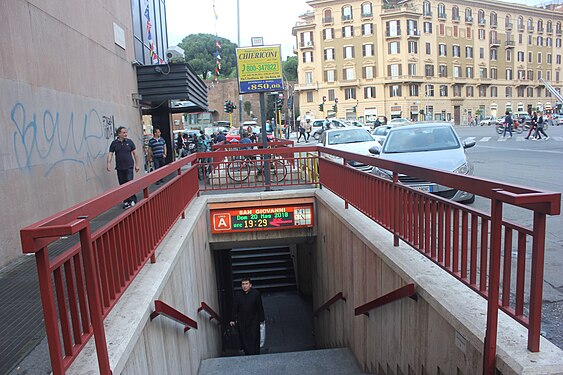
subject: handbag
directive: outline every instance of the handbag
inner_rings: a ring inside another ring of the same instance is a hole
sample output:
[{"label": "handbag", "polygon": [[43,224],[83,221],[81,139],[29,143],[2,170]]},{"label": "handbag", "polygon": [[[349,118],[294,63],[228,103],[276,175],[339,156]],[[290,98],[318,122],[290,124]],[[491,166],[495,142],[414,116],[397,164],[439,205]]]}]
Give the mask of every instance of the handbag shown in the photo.
[{"label": "handbag", "polygon": [[242,346],[238,330],[238,327],[234,326],[228,326],[225,330],[223,335],[224,337],[224,341],[225,345],[228,349],[235,350],[240,350]]}]

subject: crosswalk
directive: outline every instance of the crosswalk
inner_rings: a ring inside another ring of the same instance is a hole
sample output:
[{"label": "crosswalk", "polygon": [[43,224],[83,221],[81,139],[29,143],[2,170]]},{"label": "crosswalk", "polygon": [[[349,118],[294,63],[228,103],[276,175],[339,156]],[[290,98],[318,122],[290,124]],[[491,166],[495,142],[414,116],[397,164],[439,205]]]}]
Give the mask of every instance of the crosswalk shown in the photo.
[{"label": "crosswalk", "polygon": [[[470,137],[464,138],[468,140],[473,140],[476,142],[505,142],[509,141],[514,142],[512,141],[521,142],[528,142],[532,140],[525,139],[525,135],[514,135],[512,138],[499,136],[497,137],[492,137],[488,136],[484,137]],[[563,142],[563,137],[559,136],[550,136],[548,142],[550,141]],[[545,142],[545,140],[543,139],[540,141]]]}]

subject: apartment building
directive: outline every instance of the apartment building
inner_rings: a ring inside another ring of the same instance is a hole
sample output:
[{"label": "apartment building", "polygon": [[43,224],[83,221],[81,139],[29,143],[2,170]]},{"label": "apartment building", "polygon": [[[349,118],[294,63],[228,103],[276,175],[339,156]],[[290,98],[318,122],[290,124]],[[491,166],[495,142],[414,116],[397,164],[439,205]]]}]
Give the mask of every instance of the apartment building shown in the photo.
[{"label": "apartment building", "polygon": [[292,30],[296,40],[295,52],[299,60],[299,83],[295,88],[301,93],[300,114],[318,118],[328,114],[350,119],[372,120],[380,116],[453,121],[457,124],[464,124],[470,116],[501,116],[507,110],[516,112],[555,108],[557,101],[545,87],[541,80],[546,80],[559,92],[561,87],[563,13],[556,5],[540,8],[498,1],[444,1],[410,0],[381,2],[377,1],[312,0],[307,3],[314,9],[302,15]]}]

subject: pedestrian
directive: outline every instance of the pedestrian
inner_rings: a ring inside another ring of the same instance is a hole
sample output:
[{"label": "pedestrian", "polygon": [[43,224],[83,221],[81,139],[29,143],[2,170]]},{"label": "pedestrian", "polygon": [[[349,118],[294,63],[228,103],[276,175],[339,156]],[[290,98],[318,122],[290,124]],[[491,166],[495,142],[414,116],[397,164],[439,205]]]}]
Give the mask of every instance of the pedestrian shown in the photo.
[{"label": "pedestrian", "polygon": [[244,277],[241,282],[242,291],[237,294],[234,299],[232,320],[230,323],[231,326],[237,326],[242,345],[245,355],[254,355],[260,353],[260,323],[265,322],[265,318],[261,295],[257,290],[252,288],[252,284],[250,278]]},{"label": "pedestrian", "polygon": [[304,124],[300,124],[299,127],[299,133],[298,138],[296,142],[297,143],[299,143],[302,136],[305,142],[306,139],[305,130]]},{"label": "pedestrian", "polygon": [[226,137],[223,131],[219,131],[215,138],[216,143],[218,143],[218,144],[226,141]]},{"label": "pedestrian", "polygon": [[381,120],[380,122],[379,118],[376,118],[375,122],[374,123],[374,129],[380,126],[381,126]]},{"label": "pedestrian", "polygon": [[182,157],[182,152],[185,146],[184,139],[184,135],[183,133],[179,133],[177,134],[176,145],[176,149],[177,155],[178,157]]},{"label": "pedestrian", "polygon": [[388,121],[388,118],[385,116],[383,116],[383,124],[386,125],[387,125]]},{"label": "pedestrian", "polygon": [[[107,172],[111,171],[111,165],[112,159],[115,153],[115,159],[117,175],[120,186],[121,185],[134,179],[134,171],[138,173],[139,169],[136,152],[135,153],[136,147],[133,141],[127,138],[128,133],[126,128],[123,125],[117,128],[117,137],[110,145],[109,152],[107,158]],[[127,209],[135,205],[138,199],[135,194],[123,201],[123,209]]]},{"label": "pedestrian", "polygon": [[330,129],[331,122],[328,117],[328,115],[323,122],[323,131],[326,130]]},{"label": "pedestrian", "polygon": [[538,111],[538,116],[536,129],[533,140],[537,140],[541,139],[541,135],[539,133],[543,134],[545,138],[545,140],[549,140],[549,136],[545,133],[544,129],[545,121],[543,117],[541,110],[539,113]]},{"label": "pedestrian", "polygon": [[530,122],[530,128],[528,133],[525,139],[529,139],[529,138],[532,133],[537,127],[537,122],[538,116],[537,118],[537,113],[534,111],[532,114]]},{"label": "pedestrian", "polygon": [[509,111],[507,110],[505,113],[504,125],[503,138],[506,136],[507,131],[507,129],[510,134],[511,139],[512,137],[512,132],[513,120],[511,115]]},{"label": "pedestrian", "polygon": [[[156,170],[165,165],[165,161],[167,153],[166,142],[161,136],[161,131],[158,127],[154,127],[153,132],[153,137],[149,140],[148,144],[152,152],[152,158],[153,162],[154,170]],[[162,178],[161,180],[157,181],[155,185],[158,185],[165,182]]]},{"label": "pedestrian", "polygon": [[309,141],[312,129],[312,125],[310,119],[307,119],[304,127],[305,129],[305,140],[307,144]]}]

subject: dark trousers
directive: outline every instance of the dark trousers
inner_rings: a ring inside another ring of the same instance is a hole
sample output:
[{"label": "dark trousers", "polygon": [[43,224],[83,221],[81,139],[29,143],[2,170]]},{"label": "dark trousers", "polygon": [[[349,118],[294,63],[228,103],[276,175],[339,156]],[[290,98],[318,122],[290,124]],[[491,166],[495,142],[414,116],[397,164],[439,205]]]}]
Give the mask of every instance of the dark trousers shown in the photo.
[{"label": "dark trousers", "polygon": [[[117,175],[120,186],[130,181],[133,180],[134,175],[134,171],[132,167],[128,169],[122,170],[117,170]],[[133,202],[137,203],[137,199],[136,195],[133,195],[122,202],[126,203]]]},{"label": "dark trousers", "polygon": [[[164,157],[163,156],[159,157],[154,157],[153,155],[153,160],[154,170],[156,170],[164,166],[166,162]],[[158,181],[162,183],[165,181],[162,179]]]}]

